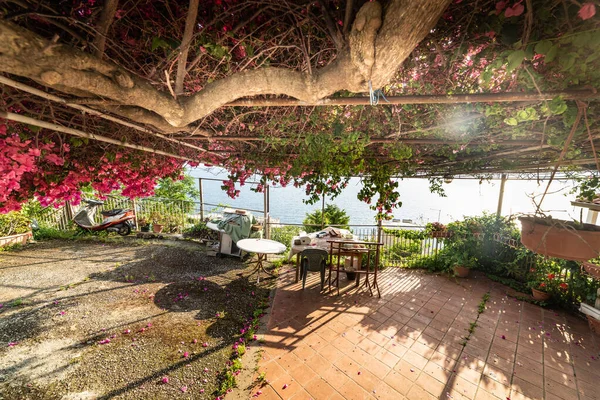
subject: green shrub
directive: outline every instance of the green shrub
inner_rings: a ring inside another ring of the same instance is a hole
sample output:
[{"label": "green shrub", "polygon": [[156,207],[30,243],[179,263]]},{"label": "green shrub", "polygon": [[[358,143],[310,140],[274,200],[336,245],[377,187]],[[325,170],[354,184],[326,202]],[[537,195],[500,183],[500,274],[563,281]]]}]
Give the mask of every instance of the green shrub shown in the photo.
[{"label": "green shrub", "polygon": [[12,212],[5,214],[0,214],[0,237],[5,236],[9,236],[24,233],[30,231],[30,219],[22,213],[18,212]]},{"label": "green shrub", "polygon": [[76,237],[77,232],[73,230],[63,231],[58,229],[45,227],[40,227],[39,229],[33,232],[34,240],[46,240],[61,239],[65,240],[68,239],[72,239]]},{"label": "green shrub", "polygon": [[200,239],[211,240],[218,240],[219,237],[218,232],[208,228],[205,222],[199,222],[194,225],[190,227],[185,229],[183,233],[187,237],[191,237]]},{"label": "green shrub", "polygon": [[421,254],[422,250],[422,241],[412,240],[402,240],[390,246],[385,248],[384,253],[384,257],[390,261],[402,261],[411,256],[415,254]]},{"label": "green shrub", "polygon": [[[349,229],[350,218],[343,209],[342,211],[338,206],[331,204],[327,204],[324,209],[324,213],[319,209],[307,214],[305,219],[303,222],[305,231],[309,233],[312,232],[320,231],[322,222],[326,228],[326,226],[335,225],[339,228]],[[310,226],[315,225],[317,226]]]},{"label": "green shrub", "polygon": [[292,237],[299,235],[301,228],[297,226],[283,226],[281,227],[277,227],[271,228],[271,239],[286,245],[287,249],[290,249]]}]

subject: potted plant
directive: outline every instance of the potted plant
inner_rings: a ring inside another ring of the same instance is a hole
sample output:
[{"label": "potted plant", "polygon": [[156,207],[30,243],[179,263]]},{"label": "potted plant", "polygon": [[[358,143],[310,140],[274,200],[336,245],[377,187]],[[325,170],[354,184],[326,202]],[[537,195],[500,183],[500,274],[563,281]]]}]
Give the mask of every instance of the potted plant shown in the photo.
[{"label": "potted plant", "polygon": [[446,237],[447,235],[447,227],[444,225],[438,222],[434,222],[432,223],[428,223],[426,226],[426,231],[430,233],[431,237],[437,238]]},{"label": "potted plant", "polygon": [[162,219],[162,215],[160,213],[156,212],[152,212],[150,215],[150,220],[152,227],[152,231],[155,233],[161,233],[163,229]]},{"label": "potted plant", "polygon": [[149,232],[151,227],[149,222],[144,218],[141,218],[138,222],[138,226],[140,227],[140,231],[143,232]]},{"label": "potted plant", "polygon": [[344,270],[346,274],[348,281],[354,281],[356,278],[356,267],[358,263],[358,258],[346,257],[344,261]]},{"label": "potted plant", "polygon": [[589,275],[595,279],[600,280],[600,265],[593,264],[589,262],[584,261],[582,264],[582,269]]},{"label": "potted plant", "polygon": [[521,241],[524,246],[538,254],[570,260],[579,261],[585,261],[593,258],[597,258],[600,254],[600,227],[595,225],[581,223],[570,221],[557,220],[550,217],[546,218],[538,217],[528,217],[524,216],[519,218],[522,226],[521,235]]},{"label": "potted plant", "polygon": [[467,251],[462,253],[456,253],[451,257],[453,268],[452,266],[455,277],[464,278],[468,277],[471,269],[477,265],[477,259],[469,254]]},{"label": "potted plant", "polygon": [[528,279],[528,285],[531,289],[534,300],[547,302],[552,297],[549,291],[553,282],[555,279],[555,273],[549,273],[547,274],[543,273],[539,273],[537,268],[530,268],[530,275]]}]

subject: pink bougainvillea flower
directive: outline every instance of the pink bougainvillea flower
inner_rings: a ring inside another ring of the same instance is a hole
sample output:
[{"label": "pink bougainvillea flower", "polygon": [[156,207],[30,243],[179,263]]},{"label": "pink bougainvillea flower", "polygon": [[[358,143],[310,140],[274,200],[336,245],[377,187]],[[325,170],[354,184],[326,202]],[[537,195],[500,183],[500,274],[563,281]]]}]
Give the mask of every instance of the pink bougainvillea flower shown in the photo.
[{"label": "pink bougainvillea flower", "polygon": [[511,7],[508,7],[505,11],[505,17],[510,18],[508,17],[513,17],[520,16],[524,11],[524,6],[520,3],[522,2],[518,2]]},{"label": "pink bougainvillea flower", "polygon": [[234,390],[230,388],[228,390],[227,388],[227,393],[230,393]]},{"label": "pink bougainvillea flower", "polygon": [[583,4],[578,13],[578,15],[582,20],[586,20],[591,18],[595,15],[596,11],[594,3],[589,2]]},{"label": "pink bougainvillea flower", "polygon": [[361,371],[357,371],[359,372],[356,374],[361,375]]},{"label": "pink bougainvillea flower", "polygon": [[208,379],[204,378],[206,379],[203,379],[203,383],[208,383]]},{"label": "pink bougainvillea flower", "polygon": [[145,326],[149,328],[152,327],[152,323],[149,323]]},{"label": "pink bougainvillea flower", "polygon": [[131,330],[129,329],[127,329],[123,331],[123,334],[130,334],[131,332]]},{"label": "pink bougainvillea flower", "polygon": [[258,340],[257,335],[253,335],[253,340],[257,340],[257,338]]},{"label": "pink bougainvillea flower", "polygon": [[17,342],[9,342],[8,345],[8,347],[13,347],[17,345],[19,343]]},{"label": "pink bougainvillea flower", "polygon": [[411,367],[410,372],[414,372],[414,371]]},{"label": "pink bougainvillea flower", "polygon": [[282,388],[282,389],[286,389],[290,386],[288,384],[284,384]]},{"label": "pink bougainvillea flower", "polygon": [[209,372],[209,370],[206,366],[204,369],[204,372]]},{"label": "pink bougainvillea flower", "polygon": [[64,311],[60,311],[59,313],[61,316],[66,314],[66,312]]},{"label": "pink bougainvillea flower", "polygon": [[189,354],[188,352],[184,352],[183,355],[184,358],[186,358],[190,355]]},{"label": "pink bougainvillea flower", "polygon": [[162,377],[161,381],[164,385],[165,384],[169,382],[169,377],[165,376],[163,377]]},{"label": "pink bougainvillea flower", "polygon": [[202,347],[208,347],[208,343],[206,342],[205,341],[202,345]]},{"label": "pink bougainvillea flower", "polygon": [[205,392],[205,389],[200,389],[199,391],[201,394]]},{"label": "pink bougainvillea flower", "polygon": [[181,392],[186,393],[188,389],[187,386],[183,386],[180,388]]},{"label": "pink bougainvillea flower", "polygon": [[506,339],[505,335],[502,335],[501,337],[504,341]]},{"label": "pink bougainvillea flower", "polygon": [[98,344],[102,344],[101,345],[110,343],[111,342],[110,339],[106,338],[107,339],[104,339],[98,342]]}]

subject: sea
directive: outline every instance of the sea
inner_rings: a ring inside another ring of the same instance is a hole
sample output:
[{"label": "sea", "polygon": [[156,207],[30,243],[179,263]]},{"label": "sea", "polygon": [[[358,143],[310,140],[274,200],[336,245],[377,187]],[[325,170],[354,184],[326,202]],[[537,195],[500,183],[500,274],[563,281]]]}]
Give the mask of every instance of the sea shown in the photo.
[{"label": "sea", "polygon": [[[409,220],[419,225],[437,221],[445,224],[449,222],[461,219],[465,216],[478,216],[484,212],[497,213],[500,185],[500,180],[454,179],[451,183],[443,185],[447,197],[430,193],[428,179],[400,179],[398,188],[403,206],[394,210],[393,217],[399,220]],[[257,216],[261,216],[264,209],[264,195],[249,190],[256,185],[248,184],[239,188],[241,192],[238,198],[232,199],[221,189],[222,181],[227,179],[227,173],[222,169],[214,167],[197,167],[186,172],[194,178],[203,178],[203,199],[206,211],[216,206],[225,206],[250,210]],[[282,224],[301,224],[308,213],[321,208],[321,202],[310,205],[302,201],[308,198],[302,188],[274,186],[270,188],[270,216],[278,220]],[[527,214],[533,214],[537,208],[534,201],[538,202],[546,189],[547,181],[523,180],[510,180],[506,181],[501,215],[505,216]],[[361,188],[360,178],[351,178],[348,187],[335,199],[326,198],[326,204],[334,203],[350,216],[350,226],[376,225],[375,216],[376,212],[370,209],[369,205],[357,199],[357,194]],[[580,209],[571,206],[570,202],[575,196],[569,193],[573,185],[572,181],[557,180],[552,182],[540,208],[545,214],[556,218],[580,220]]]}]

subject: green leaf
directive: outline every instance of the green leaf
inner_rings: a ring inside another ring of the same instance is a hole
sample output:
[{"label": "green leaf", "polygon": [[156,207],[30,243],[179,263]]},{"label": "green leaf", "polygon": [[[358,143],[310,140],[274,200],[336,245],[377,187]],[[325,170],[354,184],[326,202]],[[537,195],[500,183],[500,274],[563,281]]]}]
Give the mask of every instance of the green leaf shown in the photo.
[{"label": "green leaf", "polygon": [[539,119],[537,112],[534,108],[528,107],[528,108],[518,111],[517,115],[517,119],[521,122],[528,121],[534,121]]},{"label": "green leaf", "polygon": [[595,51],[587,57],[585,62],[588,63],[592,62],[599,58],[600,56],[600,51]]},{"label": "green leaf", "polygon": [[520,66],[523,61],[525,57],[525,52],[522,50],[518,50],[513,52],[512,52],[508,55],[507,59],[508,61],[507,68],[507,72],[510,72]]},{"label": "green leaf", "polygon": [[591,38],[591,36],[589,32],[584,32],[574,36],[573,41],[573,45],[576,47],[580,48],[585,46],[590,42]]},{"label": "green leaf", "polygon": [[545,103],[542,109],[545,112],[549,112],[550,114],[557,115],[563,114],[567,109],[567,104],[564,100],[559,97],[556,97],[550,101]]},{"label": "green leaf", "polygon": [[158,48],[169,48],[170,46],[168,42],[162,38],[160,37],[154,37],[152,40],[151,51],[155,51]]},{"label": "green leaf", "polygon": [[570,52],[572,53],[564,53],[559,56],[559,64],[562,71],[567,71],[572,68],[575,63],[577,57],[576,53]]},{"label": "green leaf", "polygon": [[552,47],[552,42],[548,40],[544,40],[536,44],[535,48],[535,52],[539,54],[546,55],[550,50],[553,46]]},{"label": "green leaf", "polygon": [[549,63],[553,61],[558,53],[558,47],[557,45],[553,45],[548,51],[546,54],[545,59],[546,63]]},{"label": "green leaf", "polygon": [[72,147],[80,147],[83,143],[83,141],[79,138],[75,137],[70,139],[70,143],[74,146]]},{"label": "green leaf", "polygon": [[507,125],[516,126],[518,125],[518,121],[517,119],[513,117],[508,117],[510,118],[506,118],[504,121]]}]

